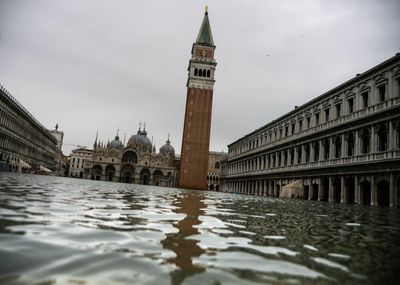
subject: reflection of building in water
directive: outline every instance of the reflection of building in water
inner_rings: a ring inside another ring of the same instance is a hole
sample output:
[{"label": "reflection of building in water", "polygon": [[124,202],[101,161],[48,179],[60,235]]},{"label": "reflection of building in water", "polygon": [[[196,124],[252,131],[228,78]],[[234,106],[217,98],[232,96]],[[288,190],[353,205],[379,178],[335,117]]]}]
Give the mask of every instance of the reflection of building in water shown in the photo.
[{"label": "reflection of building in water", "polygon": [[166,239],[161,242],[164,248],[171,250],[176,254],[176,257],[167,260],[168,263],[172,263],[180,268],[171,273],[172,284],[181,284],[185,278],[204,271],[203,267],[193,264],[193,258],[198,257],[206,252],[198,245],[198,241],[187,237],[199,234],[198,229],[193,226],[201,224],[199,216],[204,214],[205,205],[202,200],[203,197],[197,194],[186,193],[184,197],[180,197],[176,199],[175,206],[180,207],[174,210],[175,213],[181,213],[186,214],[185,218],[174,225],[179,231],[178,233],[168,234]]},{"label": "reflection of building in water", "polygon": [[278,196],[284,186],[292,183],[301,184],[304,198],[341,203],[353,203],[384,206],[400,206],[400,53],[395,56],[323,94],[282,116],[229,144],[228,158],[223,164],[223,173],[221,180],[223,191],[266,196]]}]

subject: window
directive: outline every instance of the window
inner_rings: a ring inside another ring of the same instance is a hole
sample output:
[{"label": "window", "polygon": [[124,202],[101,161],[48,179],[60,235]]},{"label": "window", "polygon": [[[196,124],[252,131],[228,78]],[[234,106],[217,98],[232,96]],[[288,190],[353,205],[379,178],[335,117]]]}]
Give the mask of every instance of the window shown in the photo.
[{"label": "window", "polygon": [[367,108],[368,106],[368,92],[364,92],[361,94],[362,100],[362,106],[363,108]]},{"label": "window", "polygon": [[348,112],[349,114],[353,112],[354,110],[354,99],[352,98],[351,97],[348,101]]},{"label": "window", "polygon": [[314,155],[313,160],[315,161],[319,161],[319,154],[320,150],[319,147],[319,143],[318,141],[314,143]]},{"label": "window", "polygon": [[328,122],[329,120],[329,114],[330,110],[329,109],[325,109],[325,121]]},{"label": "window", "polygon": [[342,143],[341,140],[341,136],[337,136],[335,139],[334,143],[335,149],[335,158],[340,158],[341,156],[341,147]]},{"label": "window", "polygon": [[311,127],[310,126],[310,124],[311,118],[309,117],[306,118],[307,124],[307,128]]},{"label": "window", "polygon": [[385,99],[386,95],[386,86],[384,85],[382,85],[378,87],[379,98],[379,102],[381,102],[385,101],[386,97]]},{"label": "window", "polygon": [[198,70],[199,69],[195,68],[194,75],[197,76],[198,74]]},{"label": "window", "polygon": [[302,131],[302,120],[299,120],[299,131]]},{"label": "window", "polygon": [[362,154],[366,154],[369,153],[370,147],[370,131],[368,129],[364,129],[361,135],[361,141],[362,145],[361,150]]},{"label": "window", "polygon": [[319,117],[320,119],[319,113],[316,113],[315,116],[315,125],[319,125]]},{"label": "window", "polygon": [[385,125],[381,125],[378,130],[378,150],[381,151],[386,151],[387,149],[388,137],[388,133],[387,129]]},{"label": "window", "polygon": [[283,131],[284,130],[280,129],[280,138],[282,138]]},{"label": "window", "polygon": [[339,118],[341,114],[341,104],[338,104],[334,107],[336,107],[336,118]]},{"label": "window", "polygon": [[354,155],[354,151],[355,141],[354,135],[355,134],[351,133],[347,136],[347,156],[349,156],[349,157]]},{"label": "window", "polygon": [[285,130],[285,136],[288,136],[289,132],[288,129],[289,131],[289,127],[286,127]]},{"label": "window", "polygon": [[294,122],[291,126],[291,134],[294,134],[295,130],[295,126]]}]

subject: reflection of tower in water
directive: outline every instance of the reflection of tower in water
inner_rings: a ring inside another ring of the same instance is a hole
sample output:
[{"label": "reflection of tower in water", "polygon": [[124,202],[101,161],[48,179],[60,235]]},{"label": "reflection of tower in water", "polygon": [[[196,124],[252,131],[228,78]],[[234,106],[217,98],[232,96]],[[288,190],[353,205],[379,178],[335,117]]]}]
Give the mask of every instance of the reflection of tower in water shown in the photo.
[{"label": "reflection of tower in water", "polygon": [[204,271],[204,268],[193,264],[193,258],[201,255],[206,251],[197,245],[199,241],[192,239],[186,237],[189,237],[198,234],[198,229],[193,226],[201,224],[199,216],[204,214],[203,208],[207,207],[202,201],[203,197],[201,195],[193,193],[184,193],[184,196],[177,198],[174,205],[180,208],[174,210],[175,213],[182,213],[187,215],[185,218],[174,225],[179,231],[178,233],[168,234],[166,239],[161,242],[164,248],[171,250],[176,254],[176,257],[168,259],[167,262],[174,264],[179,268],[171,273],[171,284],[181,284],[185,278]]}]

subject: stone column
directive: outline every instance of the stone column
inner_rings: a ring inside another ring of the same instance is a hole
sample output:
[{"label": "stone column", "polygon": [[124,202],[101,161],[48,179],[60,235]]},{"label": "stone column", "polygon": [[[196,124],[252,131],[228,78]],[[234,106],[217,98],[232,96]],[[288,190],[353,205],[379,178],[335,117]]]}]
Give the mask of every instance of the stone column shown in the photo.
[{"label": "stone column", "polygon": [[276,196],[276,182],[274,179],[272,183],[273,183],[273,191],[272,196]]},{"label": "stone column", "polygon": [[360,148],[360,139],[358,131],[355,131],[355,135],[354,150],[354,156],[356,156],[360,154],[361,153]]},{"label": "stone column", "polygon": [[394,148],[395,139],[395,135],[393,126],[393,122],[391,121],[389,121],[389,125],[388,142],[388,150],[392,151]]},{"label": "stone column", "polygon": [[347,142],[345,140],[345,136],[343,133],[341,136],[341,154],[340,158],[346,157],[346,148]]},{"label": "stone column", "polygon": [[340,200],[342,200],[339,202],[343,203],[347,203],[348,202],[347,199],[348,201],[347,188],[345,182],[345,177],[343,176],[341,176],[341,196]]},{"label": "stone column", "polygon": [[389,183],[390,191],[390,199],[389,206],[392,207],[396,206],[395,199],[395,184],[394,173],[391,172],[390,175]]},{"label": "stone column", "polygon": [[290,148],[286,150],[287,156],[287,166],[290,166],[291,164],[291,155]]},{"label": "stone column", "polygon": [[329,154],[329,159],[333,159],[335,157],[334,150],[333,137],[330,137],[329,140],[329,149],[330,147]]},{"label": "stone column", "polygon": [[377,204],[377,186],[375,182],[375,176],[373,175],[371,175],[371,204],[372,206],[376,206]]},{"label": "stone column", "polygon": [[332,186],[333,181],[332,177],[329,177],[328,195],[329,199],[328,197],[329,202],[333,202],[334,201],[333,194],[333,186],[332,188],[333,184]]},{"label": "stone column", "polygon": [[309,161],[312,162],[314,161],[314,154],[315,150],[314,147],[314,143],[310,143],[310,157]]},{"label": "stone column", "polygon": [[323,178],[321,177],[319,177],[318,193],[318,197],[317,200],[320,201],[322,200],[322,190]]},{"label": "stone column", "polygon": [[294,164],[299,164],[297,163],[298,161],[298,148],[296,147],[294,147]]},{"label": "stone column", "polygon": [[357,175],[354,177],[355,181],[355,203],[360,204],[361,204],[361,196],[359,180],[359,176]]},{"label": "stone column", "polygon": [[370,153],[375,153],[377,151],[376,140],[375,127],[373,126],[371,126],[371,139],[370,137],[371,141],[370,148]]},{"label": "stone column", "polygon": [[305,147],[304,145],[301,145],[301,154],[302,152],[301,159],[301,163],[305,163],[306,162]]},{"label": "stone column", "polygon": [[323,146],[323,142],[321,139],[319,142],[319,159],[320,161],[323,160],[324,154]]}]

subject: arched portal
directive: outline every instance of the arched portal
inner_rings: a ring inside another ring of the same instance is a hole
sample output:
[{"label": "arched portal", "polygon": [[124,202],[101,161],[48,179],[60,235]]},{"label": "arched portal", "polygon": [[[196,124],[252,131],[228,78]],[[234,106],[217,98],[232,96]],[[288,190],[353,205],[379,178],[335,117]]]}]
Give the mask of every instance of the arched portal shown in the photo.
[{"label": "arched portal", "polygon": [[103,172],[102,166],[100,165],[94,165],[93,168],[93,175],[95,180],[101,180],[102,170]]},{"label": "arched portal", "polygon": [[142,169],[142,171],[140,173],[140,184],[147,185],[149,185],[150,181],[150,173],[149,169],[145,168],[146,169]]},{"label": "arched portal", "polygon": [[307,199],[306,200],[309,198],[310,194],[310,186],[308,185],[304,185],[303,188],[303,199]]},{"label": "arched portal", "polygon": [[371,203],[371,186],[370,182],[365,179],[361,181],[360,186],[360,203],[364,205],[370,205]]},{"label": "arched portal", "polygon": [[378,183],[377,188],[377,205],[381,207],[388,207],[390,202],[390,189],[389,184],[386,180],[382,180]]},{"label": "arched portal", "polygon": [[115,167],[112,165],[110,164],[106,166],[106,177],[108,181],[113,181],[113,178],[115,174]]},{"label": "arched portal", "polygon": [[134,176],[135,170],[134,166],[130,164],[126,164],[125,166],[124,164],[121,170],[121,174],[120,181],[126,183],[133,183],[134,181]]},{"label": "arched portal", "polygon": [[160,186],[162,182],[163,174],[160,170],[155,170],[153,173],[153,185]]},{"label": "arched portal", "polygon": [[317,200],[318,198],[318,184],[312,184],[311,187],[311,195],[310,199],[313,200]]},{"label": "arched portal", "polygon": [[336,177],[333,180],[333,198],[334,202],[339,203],[340,203],[341,199],[341,190],[342,192],[341,186],[341,182],[340,178]]},{"label": "arched portal", "polygon": [[320,200],[323,201],[328,201],[329,193],[329,180],[326,176],[324,179],[323,177],[322,185],[319,186],[322,187],[321,192],[322,195],[321,196]]},{"label": "arched portal", "polygon": [[350,205],[351,204],[355,203],[355,181],[353,177],[349,177],[346,181],[347,201]]}]

